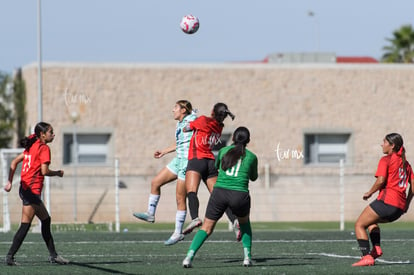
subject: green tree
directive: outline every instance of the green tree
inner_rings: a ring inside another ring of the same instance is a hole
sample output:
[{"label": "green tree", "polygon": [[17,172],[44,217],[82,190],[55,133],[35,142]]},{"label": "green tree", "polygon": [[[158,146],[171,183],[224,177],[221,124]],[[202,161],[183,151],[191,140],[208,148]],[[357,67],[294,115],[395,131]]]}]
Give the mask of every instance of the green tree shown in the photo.
[{"label": "green tree", "polygon": [[13,135],[13,119],[11,105],[11,100],[13,96],[12,87],[9,76],[6,74],[0,72],[0,148],[9,148]]},{"label": "green tree", "polygon": [[[26,92],[25,83],[22,77],[22,73],[20,69],[19,69],[16,74],[13,81],[14,93],[13,101],[14,103],[14,112],[16,132],[18,142],[25,137],[26,133],[26,123],[27,115],[25,111],[26,99]],[[17,144],[17,148],[21,145]]]},{"label": "green tree", "polygon": [[385,52],[381,60],[387,63],[414,63],[414,31],[412,25],[404,25],[399,29],[395,30],[393,33],[393,38],[387,38],[386,40],[390,42],[390,45],[383,47],[383,49]]}]

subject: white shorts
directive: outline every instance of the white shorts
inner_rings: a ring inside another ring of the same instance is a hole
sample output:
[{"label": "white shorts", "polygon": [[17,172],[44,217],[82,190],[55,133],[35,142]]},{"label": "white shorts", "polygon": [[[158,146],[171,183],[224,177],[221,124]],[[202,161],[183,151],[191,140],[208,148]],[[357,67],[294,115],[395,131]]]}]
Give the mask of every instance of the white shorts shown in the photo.
[{"label": "white shorts", "polygon": [[176,157],[166,166],[173,174],[177,175],[177,178],[184,181],[185,180],[185,176],[188,160],[189,159],[183,158],[178,158]]}]

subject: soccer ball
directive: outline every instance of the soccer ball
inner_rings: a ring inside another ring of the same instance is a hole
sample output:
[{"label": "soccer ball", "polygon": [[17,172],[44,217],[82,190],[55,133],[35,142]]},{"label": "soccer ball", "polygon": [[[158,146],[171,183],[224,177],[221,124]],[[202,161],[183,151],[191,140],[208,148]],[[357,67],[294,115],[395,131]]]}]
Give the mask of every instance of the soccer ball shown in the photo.
[{"label": "soccer ball", "polygon": [[184,33],[191,34],[196,33],[199,28],[199,19],[195,16],[191,15],[187,15],[182,18],[180,23],[180,27]]}]

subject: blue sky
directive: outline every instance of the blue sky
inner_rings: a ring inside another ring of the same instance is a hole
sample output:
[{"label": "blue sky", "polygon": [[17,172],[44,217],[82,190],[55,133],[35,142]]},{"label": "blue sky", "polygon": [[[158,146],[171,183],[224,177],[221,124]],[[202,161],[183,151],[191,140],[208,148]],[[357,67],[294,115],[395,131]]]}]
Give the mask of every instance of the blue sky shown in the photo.
[{"label": "blue sky", "polygon": [[[140,1],[136,0],[42,0],[42,48],[43,62],[123,62],[131,63],[166,62],[224,62],[257,61],[264,59],[269,54],[279,52],[333,52],[340,56],[369,56],[379,59],[383,53],[382,47],[387,45],[386,38],[392,37],[392,32],[405,24],[414,24],[414,1],[402,0],[350,0],[346,1],[312,0],[291,0],[287,1],[271,0],[211,0],[207,1],[163,0]],[[0,71],[11,72],[17,68],[37,61],[37,0],[2,0],[1,4],[0,29]],[[190,35],[185,34],[178,28],[182,15],[191,14],[198,16],[200,20],[200,29],[196,34]],[[313,17],[308,15],[309,10],[315,13]]]}]

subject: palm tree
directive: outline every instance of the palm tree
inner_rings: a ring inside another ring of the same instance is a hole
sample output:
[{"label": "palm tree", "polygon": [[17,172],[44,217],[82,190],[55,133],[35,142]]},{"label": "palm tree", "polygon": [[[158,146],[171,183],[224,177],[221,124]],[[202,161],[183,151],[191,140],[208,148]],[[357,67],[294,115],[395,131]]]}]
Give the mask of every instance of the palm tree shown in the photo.
[{"label": "palm tree", "polygon": [[393,31],[393,38],[388,38],[385,40],[390,41],[391,45],[383,47],[383,50],[386,51],[382,57],[382,62],[393,63],[414,63],[414,31],[412,25],[403,25],[400,29]]}]

